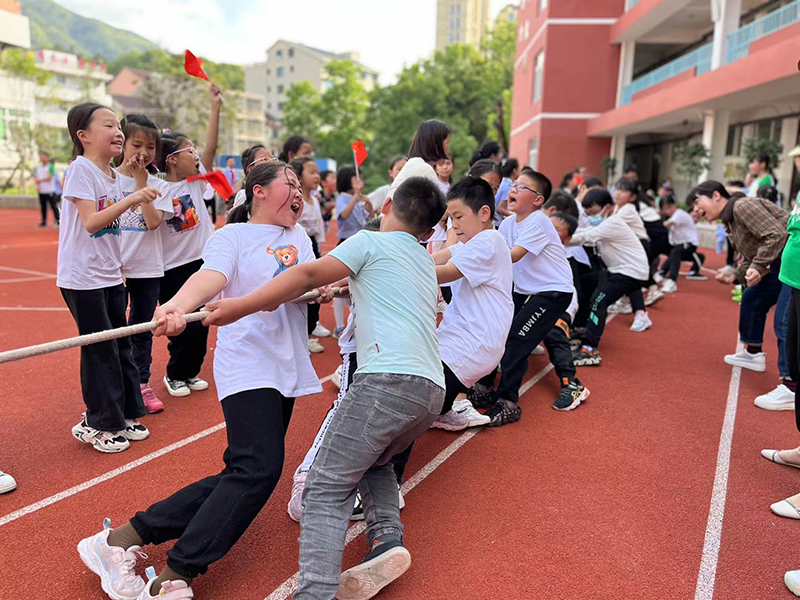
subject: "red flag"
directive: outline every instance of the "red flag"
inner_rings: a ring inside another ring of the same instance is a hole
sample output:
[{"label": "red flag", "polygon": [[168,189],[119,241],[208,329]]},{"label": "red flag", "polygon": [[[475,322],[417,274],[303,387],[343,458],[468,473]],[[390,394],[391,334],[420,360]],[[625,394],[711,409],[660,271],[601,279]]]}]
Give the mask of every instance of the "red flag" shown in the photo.
[{"label": "red flag", "polygon": [[353,143],[352,142],[351,147],[353,150],[357,168],[361,166],[361,165],[368,156],[368,154],[362,141],[357,141]]},{"label": "red flag", "polygon": [[202,68],[202,60],[198,58],[188,50],[185,50],[185,71],[190,75],[208,81],[210,81],[208,77]]},{"label": "red flag", "polygon": [[211,172],[204,174],[188,177],[186,180],[190,182],[199,180],[208,182],[223,200],[228,200],[234,193],[230,183],[221,171],[211,171]]}]

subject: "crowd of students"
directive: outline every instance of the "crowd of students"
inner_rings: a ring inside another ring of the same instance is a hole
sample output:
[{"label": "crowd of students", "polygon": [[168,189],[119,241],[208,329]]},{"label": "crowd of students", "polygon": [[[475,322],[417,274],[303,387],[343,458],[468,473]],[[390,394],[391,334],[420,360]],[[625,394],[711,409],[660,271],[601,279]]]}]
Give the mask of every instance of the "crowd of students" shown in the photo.
[{"label": "crowd of students", "polygon": [[[287,513],[301,524],[298,598],[369,599],[411,566],[398,512],[405,503],[399,488],[415,441],[431,427],[455,431],[477,426],[501,427],[521,419],[520,390],[531,354],[547,352],[562,386],[552,408],[575,410],[591,394],[577,374],[577,367],[601,365],[600,345],[609,313],[633,313],[631,331],[640,334],[654,326],[647,307],[677,289],[681,262],[691,263],[689,279],[705,279],[695,221],[720,219],[742,260],[738,279],[744,286],[739,333],[746,348],[732,362],[751,369],[765,362],[761,347],[768,308],[779,303],[785,315],[780,385],[796,394],[800,245],[797,220],[768,200],[733,196],[718,182],[699,184],[689,195],[691,214],[679,206],[666,183],[655,199],[643,192],[632,169],[609,190],[582,167],[568,173],[555,191],[548,176],[503,155],[497,142],[486,142],[475,152],[468,170],[455,165],[449,153],[450,129],[437,119],[421,123],[406,155],[397,155],[388,166],[389,184],[366,196],[362,176],[353,166],[319,172],[310,139],[292,135],[277,159],[261,144],[243,152],[241,179],[229,163],[224,175],[241,189],[228,202],[227,224],[217,230],[205,204],[206,182],[192,178],[212,169],[217,146],[221,94],[212,84],[210,122],[201,155],[186,135],[161,131],[144,115],[127,115],[120,123],[110,108],[86,103],[71,109],[67,124],[76,150],[63,190],[57,283],[81,334],[157,319],[156,336],[169,336],[165,386],[171,396],[185,396],[210,387],[198,376],[205,358],[209,325],[219,326],[213,374],[227,427],[225,468],[140,511],[121,527],[104,529],[78,543],[79,554],[112,599],[192,598],[191,581],[229,551],[269,499],[282,473],[285,436],[296,398],[322,391],[308,354],[324,350],[317,337],[336,336],[343,360],[334,380],[340,389],[294,479]],[[140,418],[165,408],[151,387],[152,333],[82,347],[80,370],[85,409],[72,434],[102,453],[117,453],[150,435]],[[341,573],[347,522],[365,518],[370,551],[361,563]],[[176,540],[162,572],[145,582],[136,570],[143,546]],[[775,462],[800,467],[800,448],[764,455]],[[334,331],[319,323],[319,304],[334,301]],[[320,248],[335,217],[338,245],[323,257]],[[772,509],[800,519],[800,495]],[[214,311],[201,322],[186,323],[185,315],[202,307]],[[315,289],[319,300],[305,305],[292,300]],[[786,396],[762,408],[795,408]],[[737,276],[726,272],[716,277],[725,284]]]}]

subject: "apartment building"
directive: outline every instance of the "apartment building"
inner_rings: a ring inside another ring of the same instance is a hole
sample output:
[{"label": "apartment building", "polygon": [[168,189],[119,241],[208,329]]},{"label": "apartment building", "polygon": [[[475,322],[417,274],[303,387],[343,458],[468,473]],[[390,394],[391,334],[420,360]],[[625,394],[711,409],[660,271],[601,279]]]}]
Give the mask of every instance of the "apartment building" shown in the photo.
[{"label": "apartment building", "polygon": [[436,43],[436,50],[443,50],[446,46],[458,43],[464,43],[478,47],[482,37],[490,21],[491,0],[437,0]]},{"label": "apartment building", "polygon": [[[797,144],[800,107],[800,0],[561,0],[523,0],[519,10],[510,154],[558,179],[568,170],[582,164],[594,173],[601,174],[601,163],[616,160],[616,177],[625,165],[636,163],[642,182],[651,187],[668,176],[675,177],[681,194],[693,183],[677,174],[672,152],[680,142],[703,143],[711,155],[709,167],[698,179],[742,179],[746,161],[742,154],[745,139],[762,136],[782,143],[786,152]],[[776,171],[782,193],[793,193],[793,162],[785,159]]]}]

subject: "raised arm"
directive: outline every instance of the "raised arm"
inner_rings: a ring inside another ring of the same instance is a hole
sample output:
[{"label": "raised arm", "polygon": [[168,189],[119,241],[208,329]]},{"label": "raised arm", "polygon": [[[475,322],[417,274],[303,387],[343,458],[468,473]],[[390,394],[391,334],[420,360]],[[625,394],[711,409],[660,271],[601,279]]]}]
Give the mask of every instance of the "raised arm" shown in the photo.
[{"label": "raised arm", "polygon": [[206,140],[201,159],[201,162],[206,171],[211,171],[218,144],[219,124],[222,99],[220,88],[212,83],[210,92],[211,98],[211,112],[207,131]]}]

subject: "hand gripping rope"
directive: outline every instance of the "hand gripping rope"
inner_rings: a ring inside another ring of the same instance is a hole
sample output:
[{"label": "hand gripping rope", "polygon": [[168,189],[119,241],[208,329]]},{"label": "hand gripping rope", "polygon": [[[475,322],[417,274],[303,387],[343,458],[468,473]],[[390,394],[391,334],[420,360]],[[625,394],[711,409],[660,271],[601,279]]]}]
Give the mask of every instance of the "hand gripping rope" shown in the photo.
[{"label": "hand gripping rope", "polygon": [[[10,362],[63,350],[117,339],[154,330],[158,324],[157,320],[138,324],[84,335],[8,351],[0,352],[0,364]],[[200,311],[184,315],[187,323],[201,320],[210,315],[211,311]],[[309,292],[294,300],[295,303],[308,303],[319,297],[320,293],[315,290]],[[340,289],[333,287],[334,294],[338,294]]]}]

